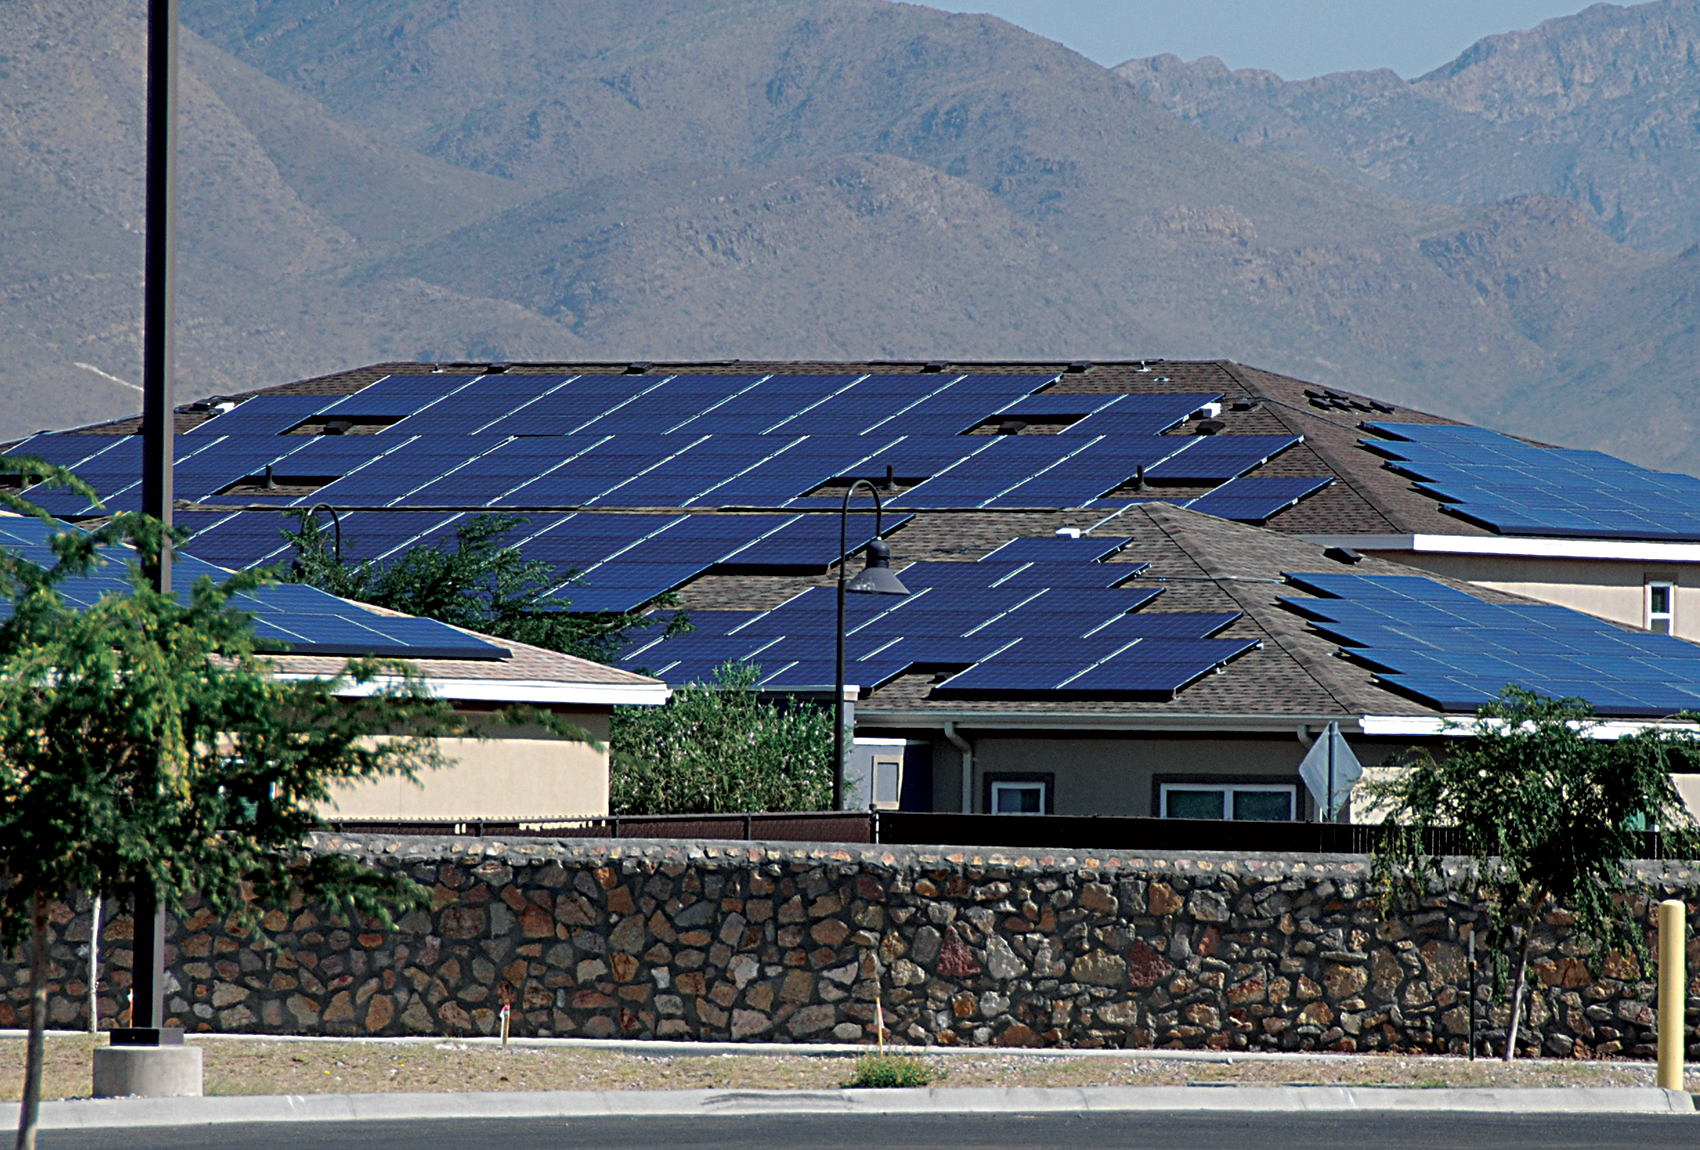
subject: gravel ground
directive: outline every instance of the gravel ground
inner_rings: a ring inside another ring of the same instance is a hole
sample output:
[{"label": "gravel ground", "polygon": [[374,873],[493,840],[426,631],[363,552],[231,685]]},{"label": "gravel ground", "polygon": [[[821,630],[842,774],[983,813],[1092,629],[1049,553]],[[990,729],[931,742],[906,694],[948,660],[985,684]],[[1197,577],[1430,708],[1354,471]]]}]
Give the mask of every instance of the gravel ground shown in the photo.
[{"label": "gravel ground", "polygon": [[[206,1094],[247,1094],[731,1088],[816,1089],[841,1087],[851,1072],[849,1058],[828,1056],[648,1055],[570,1047],[494,1046],[448,1042],[402,1045],[356,1042],[282,1042],[259,1039],[203,1042]],[[1534,1061],[1513,1063],[1455,1058],[1369,1055],[1236,1060],[1232,1065],[1132,1055],[1118,1058],[987,1054],[921,1055],[938,1075],[937,1084],[956,1086],[1035,1086],[1235,1084],[1454,1086],[1652,1085],[1654,1067],[1642,1061]],[[87,1096],[90,1087],[91,1037],[50,1037],[42,1097],[53,1099]],[[25,1043],[0,1039],[0,1097],[15,1101],[21,1088]],[[1700,1073],[1689,1074],[1687,1088],[1700,1093]]]}]

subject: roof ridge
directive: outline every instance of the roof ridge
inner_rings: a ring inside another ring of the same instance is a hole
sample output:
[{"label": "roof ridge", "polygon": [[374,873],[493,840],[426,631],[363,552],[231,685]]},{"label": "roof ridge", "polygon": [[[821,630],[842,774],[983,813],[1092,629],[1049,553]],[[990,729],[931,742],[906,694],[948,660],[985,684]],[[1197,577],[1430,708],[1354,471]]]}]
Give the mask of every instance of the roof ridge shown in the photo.
[{"label": "roof ridge", "polygon": [[[1270,637],[1295,664],[1347,714],[1369,713],[1350,700],[1356,691],[1326,664],[1320,665],[1295,642],[1304,632],[1281,621],[1264,616],[1261,603],[1251,601],[1235,584],[1236,578],[1213,562],[1200,557],[1194,550],[1207,551],[1191,530],[1188,518],[1199,514],[1165,504],[1147,504],[1149,518],[1161,530],[1210,577],[1217,581],[1218,588],[1239,606],[1242,612]],[[1256,528],[1238,528],[1242,530],[1263,531]]]},{"label": "roof ridge", "polygon": [[[1239,372],[1244,365],[1224,360],[1223,368],[1251,394],[1276,407],[1268,413],[1293,434],[1304,438],[1306,445],[1326,464],[1336,481],[1356,493],[1395,533],[1401,529],[1393,511],[1375,492],[1359,482],[1349,473],[1351,469],[1342,465],[1329,444],[1305,435],[1303,425],[1289,416],[1288,411],[1359,434],[1362,428],[1305,411],[1281,399],[1263,394],[1264,389],[1255,387]],[[1245,368],[1263,375],[1278,375],[1255,368]],[[1294,379],[1294,384],[1305,382]],[[1292,377],[1278,376],[1284,380]]]}]

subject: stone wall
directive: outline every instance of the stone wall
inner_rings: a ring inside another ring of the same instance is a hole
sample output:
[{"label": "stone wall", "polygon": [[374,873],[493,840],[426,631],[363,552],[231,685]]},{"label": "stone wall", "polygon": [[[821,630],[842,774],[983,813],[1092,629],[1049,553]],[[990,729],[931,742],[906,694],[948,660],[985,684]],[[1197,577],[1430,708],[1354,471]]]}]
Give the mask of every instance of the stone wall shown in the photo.
[{"label": "stone wall", "polygon": [[[265,941],[238,937],[204,910],[172,923],[166,1013],[189,1030],[330,1034],[489,1034],[505,993],[512,993],[515,1034],[765,1041],[871,1041],[877,1001],[894,1040],[922,1044],[1464,1051],[1470,1011],[1464,943],[1477,916],[1462,896],[1437,894],[1423,905],[1384,919],[1367,887],[1368,860],[1352,856],[1131,856],[868,846],[344,837],[322,843],[407,872],[434,891],[432,909],[408,914],[392,932],[334,922],[315,908],[268,914]],[[1562,917],[1555,914],[1540,935],[1528,1053],[1576,1057],[1653,1055],[1654,987],[1628,959],[1611,958],[1594,978]],[[87,906],[55,908],[53,1026],[86,1026]],[[120,914],[102,923],[101,1025],[123,1010],[129,981],[129,920]],[[1645,895],[1700,901],[1700,873],[1645,863],[1637,876]],[[20,967],[0,969],[0,1025],[15,1026],[27,999]],[[1484,1036],[1505,1024],[1484,976],[1475,1009]],[[1700,965],[1700,946],[1689,944],[1690,970]]]}]

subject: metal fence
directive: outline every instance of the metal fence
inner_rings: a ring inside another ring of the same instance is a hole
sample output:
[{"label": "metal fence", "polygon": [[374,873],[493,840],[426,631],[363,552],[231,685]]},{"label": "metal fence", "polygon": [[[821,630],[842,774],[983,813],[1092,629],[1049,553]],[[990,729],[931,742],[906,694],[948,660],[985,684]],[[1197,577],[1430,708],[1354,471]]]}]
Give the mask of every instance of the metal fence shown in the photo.
[{"label": "metal fence", "polygon": [[[561,838],[644,838],[919,845],[954,844],[1039,850],[1108,850],[1134,852],[1220,851],[1250,853],[1371,853],[1395,829],[1379,824],[1358,824],[1166,819],[1111,816],[1025,816],[896,811],[840,812],[827,811],[668,815],[614,815],[562,821],[377,822],[348,820],[332,823],[338,831],[371,833]],[[1425,849],[1436,855],[1462,853],[1463,835],[1453,828],[1438,828],[1425,835]],[[1660,835],[1644,831],[1637,858],[1662,859]]]}]

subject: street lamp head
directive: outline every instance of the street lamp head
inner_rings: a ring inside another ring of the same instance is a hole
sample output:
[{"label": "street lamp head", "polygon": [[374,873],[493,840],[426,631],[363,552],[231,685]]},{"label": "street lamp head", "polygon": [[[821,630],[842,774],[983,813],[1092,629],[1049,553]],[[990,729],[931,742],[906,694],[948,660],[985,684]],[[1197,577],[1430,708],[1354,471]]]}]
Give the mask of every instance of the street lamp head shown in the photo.
[{"label": "street lamp head", "polygon": [[847,583],[845,589],[850,592],[896,595],[909,595],[909,591],[890,569],[890,547],[885,541],[876,537],[868,544],[864,569]]}]

